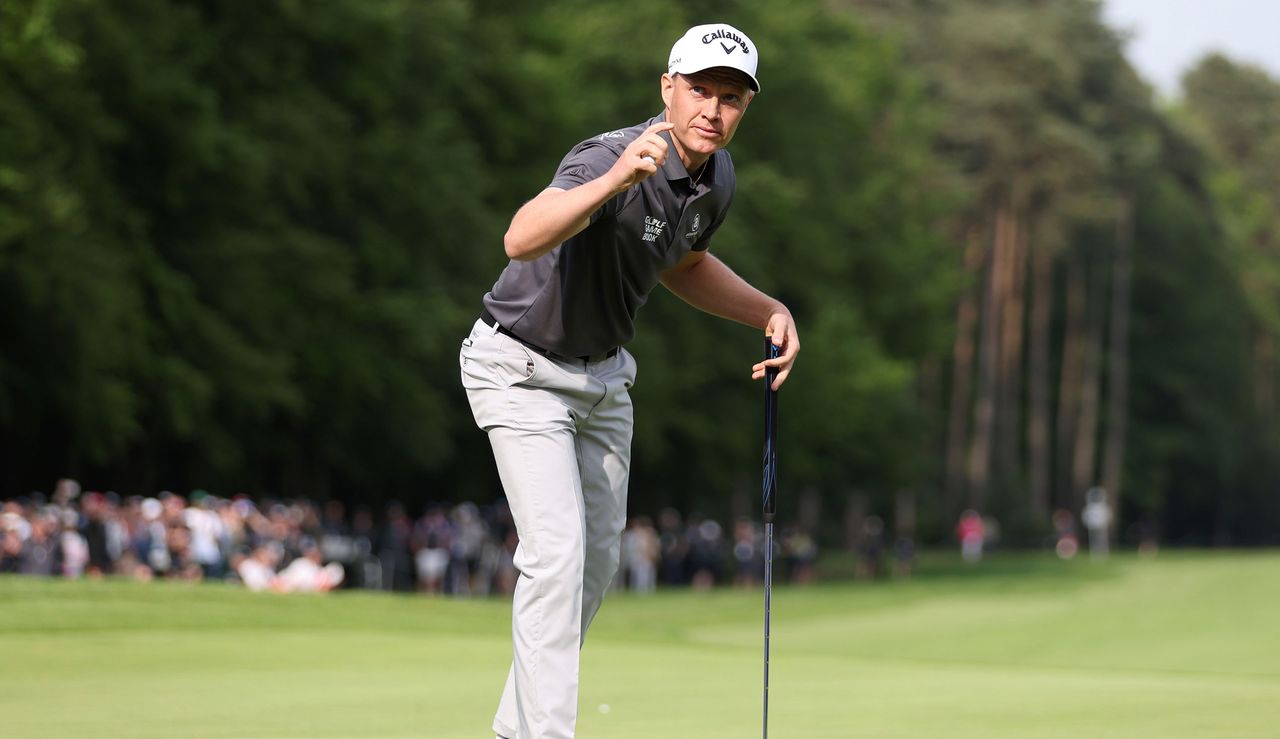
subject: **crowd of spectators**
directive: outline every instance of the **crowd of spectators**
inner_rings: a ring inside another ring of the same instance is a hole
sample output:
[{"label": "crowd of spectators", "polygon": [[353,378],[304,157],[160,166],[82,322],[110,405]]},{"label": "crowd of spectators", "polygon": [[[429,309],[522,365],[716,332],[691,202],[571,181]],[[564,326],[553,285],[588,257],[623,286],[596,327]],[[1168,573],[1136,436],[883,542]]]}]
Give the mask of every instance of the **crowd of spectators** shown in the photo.
[{"label": "crowd of spectators", "polygon": [[[402,503],[391,502],[377,517],[367,505],[348,509],[341,501],[280,500],[239,495],[224,497],[197,490],[186,496],[167,491],[151,496],[82,491],[74,480],[60,480],[51,494],[36,493],[0,503],[0,573],[72,578],[114,575],[144,581],[155,579],[233,581],[255,590],[324,591],[338,587],[380,589],[436,595],[475,596],[511,593],[518,577],[513,561],[518,539],[510,511],[502,499],[483,507],[470,503],[425,505],[415,518]],[[747,588],[761,582],[765,549],[761,527],[752,521],[736,521],[728,535],[716,520],[665,509],[654,523],[648,516],[633,516],[623,534],[616,587],[648,593],[660,585],[706,588],[729,583]],[[812,580],[817,548],[812,538],[798,527],[782,527],[775,543],[776,578],[801,583]]]}]

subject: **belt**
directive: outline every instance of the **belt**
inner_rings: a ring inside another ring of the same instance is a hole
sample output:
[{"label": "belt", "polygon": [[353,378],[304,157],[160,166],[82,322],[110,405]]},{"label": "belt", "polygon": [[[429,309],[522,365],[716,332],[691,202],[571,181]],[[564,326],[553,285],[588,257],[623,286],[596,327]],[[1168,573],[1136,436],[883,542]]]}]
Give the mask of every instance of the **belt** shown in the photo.
[{"label": "belt", "polygon": [[480,320],[497,331],[517,341],[533,351],[550,358],[561,361],[568,361],[598,362],[616,356],[620,350],[618,346],[603,352],[592,355],[568,356],[544,348],[526,340],[512,332],[497,321],[485,307],[480,314]]}]

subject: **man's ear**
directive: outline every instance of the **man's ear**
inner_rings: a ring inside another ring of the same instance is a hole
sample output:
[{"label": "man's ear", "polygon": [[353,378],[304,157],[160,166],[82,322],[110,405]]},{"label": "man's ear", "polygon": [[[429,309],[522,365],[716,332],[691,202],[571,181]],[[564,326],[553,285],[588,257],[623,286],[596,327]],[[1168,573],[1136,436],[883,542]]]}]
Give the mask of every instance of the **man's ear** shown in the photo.
[{"label": "man's ear", "polygon": [[666,108],[670,109],[675,85],[674,77],[668,73],[664,73],[661,77],[661,94]]}]

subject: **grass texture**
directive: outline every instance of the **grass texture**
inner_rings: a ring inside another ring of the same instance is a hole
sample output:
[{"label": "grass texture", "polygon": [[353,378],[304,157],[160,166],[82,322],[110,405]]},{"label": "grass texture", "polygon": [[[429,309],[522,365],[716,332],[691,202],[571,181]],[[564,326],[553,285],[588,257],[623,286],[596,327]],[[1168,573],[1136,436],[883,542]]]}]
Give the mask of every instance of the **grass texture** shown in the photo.
[{"label": "grass texture", "polygon": [[[927,556],[911,581],[774,588],[770,737],[992,738],[1280,737],[1280,552],[1174,553],[1150,560],[1123,555],[1105,563],[1063,562],[1039,555],[1003,555],[968,568],[949,555]],[[509,659],[509,604],[501,600],[465,601],[353,592],[316,596],[252,594],[231,586],[50,581],[0,577],[0,736],[16,739],[55,737],[438,738],[485,737]],[[724,589],[708,593],[669,590],[646,598],[620,592],[608,598],[584,650],[579,737],[602,738],[734,739],[761,735],[762,592]]]}]

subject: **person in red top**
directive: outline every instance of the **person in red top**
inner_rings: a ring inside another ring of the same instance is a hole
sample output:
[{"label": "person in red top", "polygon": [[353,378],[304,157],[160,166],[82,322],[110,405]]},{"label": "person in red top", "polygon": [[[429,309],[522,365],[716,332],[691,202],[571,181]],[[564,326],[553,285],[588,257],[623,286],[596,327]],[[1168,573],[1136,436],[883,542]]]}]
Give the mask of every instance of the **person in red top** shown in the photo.
[{"label": "person in red top", "polygon": [[976,562],[981,559],[986,536],[985,525],[980,515],[971,508],[962,513],[956,528],[956,535],[960,542],[963,559],[967,562]]}]

